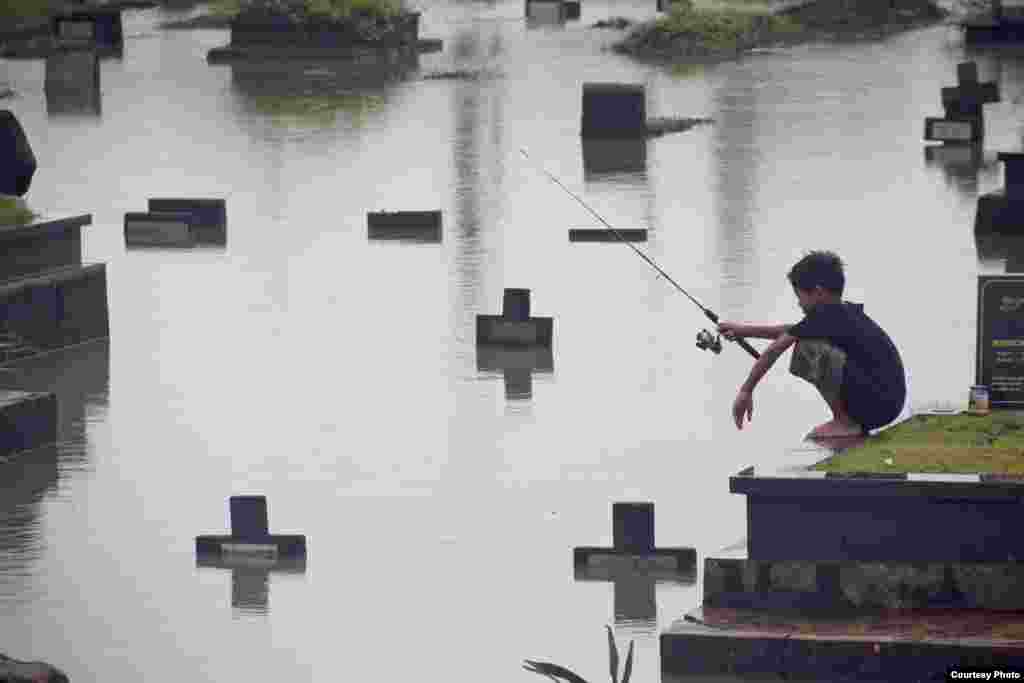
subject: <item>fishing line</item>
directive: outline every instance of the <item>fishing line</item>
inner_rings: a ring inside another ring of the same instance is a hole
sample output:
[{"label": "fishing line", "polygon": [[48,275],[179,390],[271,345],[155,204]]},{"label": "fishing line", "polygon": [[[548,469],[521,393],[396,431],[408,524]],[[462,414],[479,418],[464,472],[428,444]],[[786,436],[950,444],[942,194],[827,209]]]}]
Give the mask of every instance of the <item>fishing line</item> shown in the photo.
[{"label": "fishing line", "polygon": [[[718,315],[704,306],[684,289],[666,272],[642,251],[622,236],[622,234],[610,224],[599,214],[578,196],[570,190],[552,174],[538,164],[534,163],[535,167],[542,172],[595,217],[618,239],[628,246],[700,309],[708,319],[717,324],[719,320]],[[701,348],[710,349],[716,353],[720,352],[721,348],[720,341],[707,330],[702,330],[697,336],[697,346]],[[761,356],[744,338],[734,337],[729,341],[734,341],[756,359]],[[520,152],[527,160],[532,161],[525,149],[520,148]]]}]

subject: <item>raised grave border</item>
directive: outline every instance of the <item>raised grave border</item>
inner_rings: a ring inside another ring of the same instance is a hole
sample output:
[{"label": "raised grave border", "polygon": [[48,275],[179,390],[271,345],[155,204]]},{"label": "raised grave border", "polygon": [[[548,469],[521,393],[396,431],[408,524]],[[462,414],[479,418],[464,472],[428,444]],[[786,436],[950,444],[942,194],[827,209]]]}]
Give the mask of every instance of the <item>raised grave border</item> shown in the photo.
[{"label": "raised grave border", "polygon": [[58,409],[56,395],[52,393],[29,392],[14,390],[0,390],[0,458],[6,455],[56,441],[57,433]]}]

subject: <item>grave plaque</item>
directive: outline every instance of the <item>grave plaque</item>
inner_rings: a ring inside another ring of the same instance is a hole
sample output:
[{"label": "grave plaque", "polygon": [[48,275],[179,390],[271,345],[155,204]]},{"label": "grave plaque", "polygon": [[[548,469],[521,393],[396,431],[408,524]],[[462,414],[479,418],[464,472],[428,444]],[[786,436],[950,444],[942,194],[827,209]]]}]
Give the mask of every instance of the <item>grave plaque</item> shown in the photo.
[{"label": "grave plaque", "polygon": [[993,408],[1024,408],[1024,275],[985,275],[978,278],[977,350],[976,384],[989,386],[990,403]]},{"label": "grave plaque", "polygon": [[970,142],[975,139],[974,124],[970,121],[961,121],[932,118],[928,118],[926,122],[926,130],[925,139],[929,141],[935,141]]}]

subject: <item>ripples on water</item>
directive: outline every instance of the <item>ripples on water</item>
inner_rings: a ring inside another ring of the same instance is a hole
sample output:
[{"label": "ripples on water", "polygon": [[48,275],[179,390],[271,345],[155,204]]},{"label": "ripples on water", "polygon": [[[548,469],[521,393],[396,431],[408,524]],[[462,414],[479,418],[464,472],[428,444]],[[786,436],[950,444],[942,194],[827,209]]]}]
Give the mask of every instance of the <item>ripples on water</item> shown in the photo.
[{"label": "ripples on water", "polygon": [[[0,377],[4,385],[59,394],[61,443],[0,467],[0,631],[6,654],[52,661],[78,680],[200,681],[478,676],[511,681],[533,677],[518,667],[525,657],[562,663],[594,681],[606,671],[600,626],[611,621],[637,642],[636,681],[658,680],[657,632],[699,602],[700,584],[619,585],[573,581],[570,548],[609,543],[612,500],[656,501],[659,545],[694,545],[703,557],[743,536],[744,505],[727,493],[726,476],[749,464],[769,465],[826,412],[813,391],[777,367],[759,387],[754,423],[740,433],[731,424],[729,405],[750,364],[733,346],[717,358],[692,348],[701,313],[621,244],[568,244],[567,229],[599,226],[596,220],[537,169],[549,170],[616,227],[648,227],[647,253],[722,318],[795,322],[799,313],[783,274],[806,248],[833,248],[848,262],[848,294],[889,330],[907,360],[912,406],[963,400],[973,376],[975,274],[1015,268],[1014,245],[971,236],[975,198],[1003,184],[993,153],[1018,149],[1022,71],[1018,58],[962,51],[943,26],[869,43],[776,51],[718,65],[657,68],[601,50],[617,34],[585,27],[607,16],[653,17],[653,4],[585,1],[579,23],[524,22],[521,2],[436,2],[423,7],[422,35],[444,39],[444,52],[384,66],[284,65],[208,66],[204,53],[227,42],[226,31],[159,32],[156,23],[182,14],[156,10],[126,12],[124,59],[103,61],[99,111],[49,112],[40,61],[6,61],[3,72],[19,96],[8,101],[29,134],[41,167],[29,197],[34,208],[53,214],[92,212],[82,256],[108,262],[111,341],[28,363]],[[226,529],[226,498],[235,493],[266,493],[272,530],[307,534],[311,549],[305,570],[196,567],[193,537]],[[650,116],[711,116],[715,124],[612,151],[581,145],[578,135],[582,82],[645,83]],[[504,287],[531,287],[535,314],[557,318],[551,368],[518,375],[481,366],[474,344],[474,315],[499,311]],[[1004,102],[987,107],[988,140],[979,158],[927,159],[921,138],[923,118],[941,113],[939,93],[965,56],[978,60],[983,80],[998,79]],[[204,250],[125,249],[122,216],[160,195],[228,197],[228,244]],[[440,245],[367,241],[366,211],[441,208],[445,235]],[[418,74],[481,68],[501,77],[423,81]]]}]

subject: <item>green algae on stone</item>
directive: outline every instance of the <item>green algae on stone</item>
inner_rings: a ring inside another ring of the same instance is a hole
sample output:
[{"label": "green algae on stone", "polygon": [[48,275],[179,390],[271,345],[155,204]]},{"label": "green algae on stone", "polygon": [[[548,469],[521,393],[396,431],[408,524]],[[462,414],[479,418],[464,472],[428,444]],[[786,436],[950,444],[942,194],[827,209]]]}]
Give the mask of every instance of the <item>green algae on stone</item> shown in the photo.
[{"label": "green algae on stone", "polygon": [[815,465],[815,470],[839,473],[991,473],[1024,475],[1024,414],[996,411],[984,416],[963,414],[949,415],[918,415],[868,438],[863,445],[847,449]]},{"label": "green algae on stone", "polygon": [[5,225],[25,225],[32,222],[37,215],[29,209],[20,198],[0,195],[0,226]]}]

